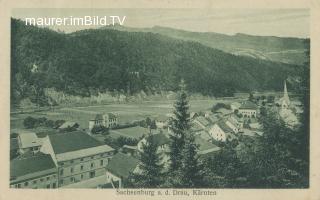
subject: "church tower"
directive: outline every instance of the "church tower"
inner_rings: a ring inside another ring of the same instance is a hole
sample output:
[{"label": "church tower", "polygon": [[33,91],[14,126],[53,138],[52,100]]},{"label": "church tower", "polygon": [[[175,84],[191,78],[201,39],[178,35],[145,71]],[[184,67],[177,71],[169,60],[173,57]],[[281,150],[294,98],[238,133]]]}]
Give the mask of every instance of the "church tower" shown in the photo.
[{"label": "church tower", "polygon": [[281,99],[281,107],[284,108],[288,108],[290,104],[290,101],[287,89],[286,81],[284,81],[284,95]]}]

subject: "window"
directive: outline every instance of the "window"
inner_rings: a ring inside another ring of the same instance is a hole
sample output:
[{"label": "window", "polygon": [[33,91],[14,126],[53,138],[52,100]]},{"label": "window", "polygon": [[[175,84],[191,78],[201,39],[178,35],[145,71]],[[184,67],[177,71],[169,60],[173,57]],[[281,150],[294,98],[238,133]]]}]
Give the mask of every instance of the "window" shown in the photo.
[{"label": "window", "polygon": [[82,175],[84,174],[81,174],[81,178],[82,180],[84,176]]},{"label": "window", "polygon": [[73,167],[72,169],[71,167],[70,172],[73,173],[74,171]]},{"label": "window", "polygon": [[94,156],[91,156],[91,159],[94,159]]},{"label": "window", "polygon": [[73,178],[72,176],[70,179],[71,182],[74,182],[75,180],[74,176]]},{"label": "window", "polygon": [[94,163],[91,163],[91,168],[94,167]]},{"label": "window", "polygon": [[91,171],[93,172],[90,172],[90,178],[96,177],[95,176],[95,171]]},{"label": "window", "polygon": [[60,175],[63,175],[64,174],[64,170],[62,168],[60,171]]},{"label": "window", "polygon": [[35,180],[34,179],[33,184],[36,184],[37,182],[37,180]]},{"label": "window", "polygon": [[64,181],[62,180],[60,180],[59,184],[62,185],[63,185]]},{"label": "window", "polygon": [[82,169],[80,170],[83,170],[84,166],[82,164],[80,168]]},{"label": "window", "polygon": [[103,160],[100,160],[100,166],[104,165],[103,164]]},{"label": "window", "polygon": [[43,178],[41,178],[40,181],[43,182]]},{"label": "window", "polygon": [[48,180],[46,181],[50,180],[50,177],[45,178]]},{"label": "window", "polygon": [[28,186],[28,182],[26,182],[25,181],[24,186]]},{"label": "window", "polygon": [[21,188],[21,184],[17,184],[17,187],[20,188]]},{"label": "window", "polygon": [[72,159],[70,162],[71,164],[75,162],[73,161]]},{"label": "window", "polygon": [[80,161],[83,161],[84,159],[85,158],[81,158]]},{"label": "window", "polygon": [[46,188],[50,188],[50,184],[49,183],[46,187]]}]

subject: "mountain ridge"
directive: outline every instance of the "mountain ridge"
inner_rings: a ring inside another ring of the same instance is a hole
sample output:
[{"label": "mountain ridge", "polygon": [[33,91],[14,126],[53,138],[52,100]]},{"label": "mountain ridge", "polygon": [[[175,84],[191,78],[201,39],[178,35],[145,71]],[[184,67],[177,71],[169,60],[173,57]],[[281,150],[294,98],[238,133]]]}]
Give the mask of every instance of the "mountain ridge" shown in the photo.
[{"label": "mountain ridge", "polygon": [[[118,25],[119,26],[109,26],[101,27],[101,29],[113,29],[123,31],[146,32],[150,32],[165,35],[170,37],[187,41],[194,41],[219,50],[236,55],[248,56],[254,58],[293,64],[303,65],[308,59],[305,55],[306,51],[304,43],[311,40],[308,38],[283,37],[275,36],[262,36],[239,33],[233,35],[211,32],[198,32],[182,30],[169,27],[158,26],[154,26],[150,28],[137,28]],[[291,53],[287,51],[291,49]]]},{"label": "mountain ridge", "polygon": [[203,45],[198,42],[181,40],[155,33],[145,32],[130,32],[114,30],[94,29],[83,30],[68,34],[56,32],[46,28],[27,26],[20,20],[12,19],[11,56],[11,94],[12,102],[16,103],[25,98],[36,98],[32,101],[39,101],[40,97],[45,103],[44,88],[54,88],[69,94],[84,96],[89,96],[99,91],[118,91],[129,95],[138,92],[154,93],[163,90],[167,91],[176,90],[180,79],[184,78],[188,86],[188,90],[193,93],[200,93],[204,95],[221,96],[229,96],[238,91],[267,90],[282,90],[283,79],[298,76],[301,66],[282,63],[234,55]]}]

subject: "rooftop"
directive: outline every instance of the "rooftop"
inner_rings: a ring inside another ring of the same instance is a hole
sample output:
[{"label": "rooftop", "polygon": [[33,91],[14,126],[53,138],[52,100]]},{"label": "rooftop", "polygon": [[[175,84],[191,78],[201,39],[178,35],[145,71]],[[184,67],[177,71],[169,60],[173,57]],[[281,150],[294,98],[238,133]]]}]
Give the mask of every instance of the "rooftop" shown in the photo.
[{"label": "rooftop", "polygon": [[71,128],[78,125],[76,122],[68,121],[64,123],[58,128],[60,129]]},{"label": "rooftop", "polygon": [[196,120],[204,126],[208,126],[209,125],[209,121],[204,117],[202,116],[200,116],[195,119]]},{"label": "rooftop", "polygon": [[191,123],[191,131],[193,132],[197,132],[203,130],[203,128],[197,123],[193,121]]},{"label": "rooftop", "polygon": [[214,123],[220,120],[220,118],[218,116],[214,115],[210,115],[206,118],[212,123]]},{"label": "rooftop", "polygon": [[149,136],[154,141],[156,146],[162,146],[162,145],[170,143],[170,139],[167,137],[162,133],[157,133],[159,134],[153,134]]},{"label": "rooftop", "polygon": [[243,102],[239,109],[251,109],[255,110],[258,109],[257,105],[254,103],[250,101],[246,101],[244,102]]},{"label": "rooftop", "polygon": [[226,133],[233,132],[233,131],[228,125],[227,126],[225,122],[221,120],[222,121],[217,122],[217,125]]},{"label": "rooftop", "polygon": [[80,131],[75,131],[73,132],[65,133],[49,135],[50,140],[55,154],[59,154],[74,151],[100,146],[105,145],[84,132]]},{"label": "rooftop", "polygon": [[27,133],[20,133],[19,136],[19,144],[21,145],[20,148],[27,148],[31,147],[40,146],[41,144],[39,139],[35,133],[31,132]]},{"label": "rooftop", "polygon": [[55,164],[49,154],[42,154],[42,153],[34,156],[23,158],[17,159],[13,159],[10,163],[10,176],[11,178],[15,178],[29,174],[31,174],[56,168]]},{"label": "rooftop", "polygon": [[116,153],[118,154],[114,155],[107,166],[107,170],[111,173],[121,178],[122,177],[127,178],[135,169],[139,163],[139,160],[131,156],[121,153]]},{"label": "rooftop", "polygon": [[116,115],[112,113],[108,113],[104,114],[103,113],[99,113],[98,115],[97,113],[94,120],[103,120],[105,115],[106,115],[111,119],[117,118],[117,116]]},{"label": "rooftop", "polygon": [[224,115],[228,115],[233,113],[233,111],[225,108],[219,108],[219,109],[214,112],[216,113],[220,113]]},{"label": "rooftop", "polygon": [[200,135],[199,135],[195,137],[195,142],[198,146],[199,144],[199,149],[198,149],[200,152],[209,150],[214,149],[220,149],[220,148],[210,142],[209,142],[201,137]]},{"label": "rooftop", "polygon": [[138,126],[134,126],[136,127],[132,127],[120,129],[115,129],[110,131],[110,135],[116,137],[120,137],[120,136],[132,138],[137,139],[143,138],[142,137],[150,132],[149,129]]}]

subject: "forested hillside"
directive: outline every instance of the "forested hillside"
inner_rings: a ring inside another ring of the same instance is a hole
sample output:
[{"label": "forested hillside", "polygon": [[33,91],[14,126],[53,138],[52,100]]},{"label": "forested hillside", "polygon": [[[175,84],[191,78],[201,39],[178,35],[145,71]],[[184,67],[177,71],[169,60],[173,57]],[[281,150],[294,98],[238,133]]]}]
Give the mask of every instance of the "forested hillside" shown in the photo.
[{"label": "forested hillside", "polygon": [[185,79],[189,91],[201,93],[205,95],[222,96],[231,95],[236,91],[267,90],[281,90],[283,81],[286,77],[299,75],[300,66],[292,65],[233,55],[209,47],[196,42],[179,40],[158,34],[146,32],[130,32],[107,29],[93,29],[80,31],[68,34],[53,31],[49,29],[30,26],[25,26],[23,21],[12,19],[11,58],[11,102],[16,105],[21,100],[27,98],[44,105],[49,100],[44,97],[43,88],[52,88],[72,95],[89,96],[99,91],[120,91],[126,94],[133,94],[142,90],[147,93],[152,93],[163,90],[175,90],[181,78]]},{"label": "forested hillside", "polygon": [[149,32],[156,33],[178,39],[189,41],[194,41],[213,48],[221,50],[228,53],[261,59],[300,65],[304,64],[309,59],[306,55],[306,51],[307,51],[305,43],[310,41],[309,39],[277,37],[273,36],[256,36],[238,33],[234,35],[228,35],[210,32],[194,32],[188,31],[165,27],[155,26],[151,28],[134,28],[122,26],[107,26],[103,29],[112,29],[124,31],[139,32]]}]

